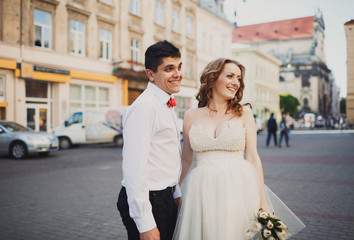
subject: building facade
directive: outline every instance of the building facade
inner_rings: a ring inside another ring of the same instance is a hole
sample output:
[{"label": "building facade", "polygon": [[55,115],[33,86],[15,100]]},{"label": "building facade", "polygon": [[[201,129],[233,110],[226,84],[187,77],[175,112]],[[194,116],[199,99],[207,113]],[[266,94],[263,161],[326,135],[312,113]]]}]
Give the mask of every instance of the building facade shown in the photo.
[{"label": "building facade", "polygon": [[331,113],[332,101],[332,91],[331,87],[334,80],[331,73],[326,64],[324,49],[324,33],[325,27],[321,12],[317,12],[315,16],[285,20],[239,27],[233,30],[233,42],[247,44],[260,49],[276,57],[281,61],[279,81],[280,83],[279,94],[291,94],[300,101],[299,118],[306,112],[312,112],[324,115]]},{"label": "building facade", "polygon": [[[216,1],[202,0],[86,0],[33,0],[27,1],[15,0],[13,1],[0,1],[1,22],[0,29],[0,113],[1,119],[12,120],[41,131],[49,131],[64,121],[75,109],[95,107],[114,107],[131,104],[146,87],[148,82],[144,68],[144,53],[147,47],[160,40],[168,40],[181,49],[183,68],[183,79],[180,92],[176,96],[177,103],[176,112],[181,119],[186,110],[196,104],[195,97],[199,84],[199,73],[211,59],[227,55],[231,52],[229,47],[231,43],[232,27],[223,14],[223,0]],[[212,23],[213,32],[209,31]]]},{"label": "building facade", "polygon": [[113,68],[112,61],[118,59],[119,53],[118,40],[117,42],[119,17],[117,9],[120,1],[116,0],[85,1],[73,0],[37,0],[25,1],[16,0],[12,1],[0,1],[1,16],[0,39],[0,93],[1,119],[15,121],[39,131],[50,131],[66,119],[73,110],[80,108],[118,106],[122,105],[122,81],[112,74]]},{"label": "building facade", "polygon": [[[199,1],[200,8],[197,9],[197,69],[197,78],[199,78],[199,75],[208,63],[211,61],[221,57],[228,58],[232,57],[231,45],[232,37],[232,32],[233,28],[232,23],[228,21],[224,13],[223,8],[223,4],[224,0],[219,1],[209,0],[205,0],[203,1]],[[200,83],[198,79],[198,87]]]},{"label": "building facade", "polygon": [[176,110],[178,117],[182,118],[186,109],[190,108],[196,91],[197,86],[196,75],[197,75],[196,68],[197,57],[196,46],[197,45],[196,24],[197,19],[196,15],[198,4],[197,0],[151,0],[147,1],[137,0],[132,0],[128,1],[120,1],[120,10],[119,41],[122,47],[119,55],[119,59],[114,63],[114,75],[122,79],[123,93],[123,103],[127,105],[131,104],[142,92],[146,88],[148,81],[144,69],[144,53],[148,46],[160,40],[167,40],[171,42],[179,48],[181,52],[183,65],[183,80],[181,84],[181,91],[176,96],[177,105]]},{"label": "building facade", "polygon": [[347,118],[350,124],[354,124],[354,20],[351,20],[344,24],[345,31],[347,42],[347,91],[346,104],[346,108]]},{"label": "building facade", "polygon": [[235,45],[233,47],[233,58],[235,59],[244,65],[246,69],[244,82],[245,84],[245,88],[242,103],[250,103],[254,114],[258,118],[266,122],[272,112],[279,122],[281,115],[279,105],[279,68],[281,65],[281,61],[267,53],[253,47],[242,47]]}]

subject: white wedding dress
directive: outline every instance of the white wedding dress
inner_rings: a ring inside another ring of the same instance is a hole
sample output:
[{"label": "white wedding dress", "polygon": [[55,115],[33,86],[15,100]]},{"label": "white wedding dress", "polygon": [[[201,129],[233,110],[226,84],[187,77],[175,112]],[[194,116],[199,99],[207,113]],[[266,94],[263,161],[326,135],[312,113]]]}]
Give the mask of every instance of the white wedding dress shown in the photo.
[{"label": "white wedding dress", "polygon": [[[245,139],[245,131],[242,120],[234,118],[224,123],[220,132],[216,137],[211,136],[206,133],[202,124],[192,125],[189,134],[190,143],[192,148],[196,153],[197,165],[189,174],[182,197],[182,202],[174,234],[173,239],[178,240],[241,240],[250,239],[246,232],[250,227],[251,221],[255,220],[255,215],[258,211],[260,206],[259,181],[255,167],[251,163],[244,159]],[[261,239],[261,236],[255,236],[251,239]]]}]

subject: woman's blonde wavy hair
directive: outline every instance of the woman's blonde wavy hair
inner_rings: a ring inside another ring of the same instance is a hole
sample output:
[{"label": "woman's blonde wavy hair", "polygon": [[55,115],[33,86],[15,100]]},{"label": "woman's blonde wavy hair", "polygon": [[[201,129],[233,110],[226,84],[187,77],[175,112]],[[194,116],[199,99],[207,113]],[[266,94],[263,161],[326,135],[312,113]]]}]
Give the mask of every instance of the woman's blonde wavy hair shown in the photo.
[{"label": "woman's blonde wavy hair", "polygon": [[245,67],[237,61],[231,59],[223,58],[219,58],[209,63],[204,69],[201,75],[200,80],[201,85],[198,93],[195,98],[199,101],[198,105],[199,109],[206,106],[209,107],[210,101],[212,98],[212,94],[214,83],[216,82],[224,68],[227,63],[232,63],[236,65],[240,68],[241,72],[240,86],[235,95],[235,98],[231,100],[228,100],[228,106],[226,112],[231,112],[240,117],[242,114],[242,106],[240,102],[243,96],[243,91],[245,87],[244,83]]}]

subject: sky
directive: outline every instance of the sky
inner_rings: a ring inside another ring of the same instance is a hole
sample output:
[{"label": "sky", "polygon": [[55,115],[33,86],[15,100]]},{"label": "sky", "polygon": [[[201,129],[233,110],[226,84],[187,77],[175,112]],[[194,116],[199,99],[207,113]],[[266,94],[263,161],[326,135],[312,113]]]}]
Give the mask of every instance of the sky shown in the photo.
[{"label": "sky", "polygon": [[[268,22],[310,16],[314,16],[319,8],[322,13],[325,25],[325,54],[328,68],[331,69],[334,75],[336,84],[340,87],[340,96],[344,98],[347,94],[347,78],[346,49],[347,43],[344,28],[344,24],[354,18],[354,0],[225,0],[224,7],[227,17],[232,21],[236,20],[238,26],[250,25],[264,22]],[[233,16],[236,9],[236,17]]]}]

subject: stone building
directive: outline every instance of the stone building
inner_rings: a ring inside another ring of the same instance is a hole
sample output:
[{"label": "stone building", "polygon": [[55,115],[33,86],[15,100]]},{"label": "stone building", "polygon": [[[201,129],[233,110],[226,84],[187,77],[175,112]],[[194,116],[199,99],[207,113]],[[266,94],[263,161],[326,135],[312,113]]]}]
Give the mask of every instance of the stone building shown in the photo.
[{"label": "stone building", "polygon": [[[183,79],[180,93],[176,94],[177,107],[175,109],[181,119],[185,110],[191,107],[198,87],[198,79],[201,68],[210,60],[228,53],[231,42],[232,27],[223,14],[223,0],[124,0],[32,0],[28,1],[14,0],[12,1],[0,1],[1,22],[0,29],[0,119],[13,120],[41,131],[50,131],[62,122],[76,109],[81,108],[130,105],[146,87],[148,81],[144,69],[144,52],[148,46],[160,40],[169,40],[181,49],[183,67]],[[214,27],[215,32],[210,32],[210,26]],[[203,38],[206,33],[208,39]]]},{"label": "stone building", "polygon": [[354,20],[351,20],[344,24],[344,25],[347,42],[347,90],[346,105],[346,109],[348,121],[352,124],[354,123]]},{"label": "stone building", "polygon": [[179,117],[183,117],[185,110],[189,108],[197,88],[196,73],[195,69],[197,64],[196,43],[197,39],[196,30],[196,14],[198,6],[197,0],[150,0],[146,1],[138,0],[132,0],[128,1],[119,1],[119,13],[120,17],[119,30],[119,41],[121,45],[119,57],[114,64],[114,75],[121,79],[123,88],[123,104],[130,105],[142,92],[146,88],[148,81],[144,69],[144,53],[148,46],[160,40],[169,40],[180,49],[182,57],[183,67],[183,80],[181,86],[181,90],[176,96],[177,105],[175,109]]},{"label": "stone building", "polygon": [[217,58],[225,57],[223,58],[232,57],[231,45],[232,37],[232,32],[233,28],[232,24],[226,17],[223,10],[223,4],[224,0],[215,1],[213,0],[206,0],[202,1],[199,1],[200,8],[198,8],[197,13],[197,73],[200,74],[206,65],[211,61]]},{"label": "stone building", "polygon": [[78,0],[36,0],[26,1],[14,0],[12,1],[0,1],[1,18],[0,33],[0,85],[3,90],[0,100],[2,119],[15,121],[41,131],[49,131],[64,121],[74,109],[79,108],[114,106],[122,106],[122,81],[112,74],[113,67],[112,61],[119,58],[120,44],[117,40],[119,33],[119,17],[118,12],[120,0],[92,0],[88,1]]},{"label": "stone building", "polygon": [[245,88],[242,103],[251,103],[254,115],[265,123],[273,112],[275,117],[279,122],[281,115],[279,105],[279,67],[281,66],[281,62],[277,58],[254,47],[240,46],[235,44],[233,47],[233,58],[243,64],[246,68],[245,79]]},{"label": "stone building", "polygon": [[332,99],[332,91],[331,87],[333,83],[332,75],[326,64],[324,49],[324,33],[325,27],[321,12],[317,12],[315,16],[306,17],[286,20],[243,26],[235,28],[233,32],[233,43],[243,43],[260,49],[276,57],[281,61],[279,81],[280,81],[279,90],[280,94],[290,94],[297,98],[300,103],[299,114],[300,118],[305,112],[312,112],[324,115],[331,113]]}]

